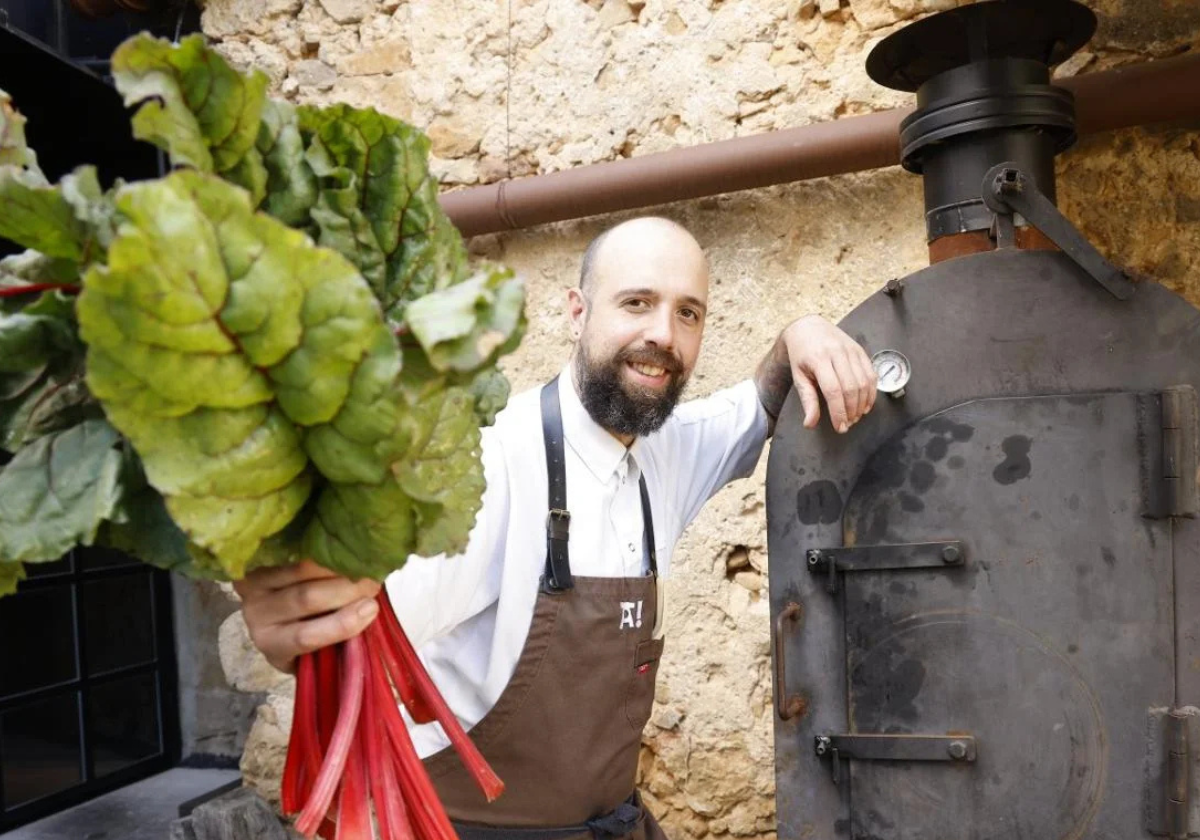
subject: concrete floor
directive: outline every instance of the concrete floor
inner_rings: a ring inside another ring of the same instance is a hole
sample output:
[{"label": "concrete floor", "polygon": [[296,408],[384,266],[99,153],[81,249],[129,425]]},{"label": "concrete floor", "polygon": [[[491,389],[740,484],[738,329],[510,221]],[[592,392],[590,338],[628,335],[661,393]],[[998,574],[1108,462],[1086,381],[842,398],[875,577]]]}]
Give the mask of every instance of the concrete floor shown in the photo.
[{"label": "concrete floor", "polygon": [[62,812],[3,834],[4,840],[167,840],[170,825],[177,819],[180,804],[205,794],[238,778],[237,770],[175,768],[158,775],[110,793]]}]

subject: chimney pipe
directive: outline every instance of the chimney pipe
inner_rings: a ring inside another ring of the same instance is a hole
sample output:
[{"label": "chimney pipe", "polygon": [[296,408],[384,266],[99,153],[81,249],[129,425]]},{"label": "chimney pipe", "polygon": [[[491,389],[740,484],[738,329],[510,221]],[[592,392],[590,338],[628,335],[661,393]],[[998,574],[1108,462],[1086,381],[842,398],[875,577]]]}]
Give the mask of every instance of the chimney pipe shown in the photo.
[{"label": "chimney pipe", "polygon": [[[1074,144],[1077,137],[1073,94],[1050,83],[1050,65],[1061,62],[1089,40],[1096,28],[1096,18],[1087,8],[1072,0],[992,0],[935,15],[897,32],[879,44],[867,59],[868,72],[875,81],[890,88],[917,92],[918,109],[901,124],[901,157],[904,168],[924,176],[927,234],[934,260],[960,252],[961,246],[976,251],[995,216],[984,203],[980,190],[985,174],[999,162],[1014,162],[1050,201],[1056,200],[1054,157]],[[939,243],[945,237],[965,237],[962,243]],[[1037,237],[1024,236],[1021,240],[1045,248]]]}]

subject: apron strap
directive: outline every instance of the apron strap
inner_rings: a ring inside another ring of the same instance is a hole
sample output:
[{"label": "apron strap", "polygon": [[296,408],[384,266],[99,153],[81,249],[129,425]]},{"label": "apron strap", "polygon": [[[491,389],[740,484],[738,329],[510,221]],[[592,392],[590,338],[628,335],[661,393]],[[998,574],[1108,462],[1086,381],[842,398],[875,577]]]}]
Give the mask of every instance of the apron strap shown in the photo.
[{"label": "apron strap", "polygon": [[549,592],[557,592],[573,588],[574,583],[569,564],[568,545],[570,517],[566,502],[565,448],[558,388],[558,376],[541,388],[541,416],[546,458],[549,495],[549,510],[546,521],[547,537],[547,556],[542,587]]},{"label": "apron strap", "polygon": [[650,501],[644,471],[639,475],[639,487],[644,527],[644,531],[651,575],[657,577],[658,573],[653,522]]},{"label": "apron strap", "polygon": [[[548,476],[547,555],[542,585],[544,590],[551,593],[572,589],[575,583],[570,568],[568,544],[571,513],[567,510],[564,437],[558,388],[558,376],[542,387],[540,397],[542,426]],[[639,489],[650,574],[656,577],[658,572],[652,512],[645,476],[643,471],[639,477]]]}]

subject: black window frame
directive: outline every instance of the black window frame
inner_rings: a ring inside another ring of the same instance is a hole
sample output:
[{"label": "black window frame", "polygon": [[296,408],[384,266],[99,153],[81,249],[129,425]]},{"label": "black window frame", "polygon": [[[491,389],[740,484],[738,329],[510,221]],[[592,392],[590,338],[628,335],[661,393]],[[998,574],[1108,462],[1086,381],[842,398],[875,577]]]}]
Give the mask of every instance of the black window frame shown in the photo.
[{"label": "black window frame", "polygon": [[[71,595],[71,629],[75,650],[75,674],[71,679],[0,697],[0,714],[35,702],[75,696],[79,730],[81,780],[78,784],[10,808],[5,804],[3,775],[0,771],[0,834],[176,766],[181,758],[181,734],[177,662],[170,575],[129,558],[129,563],[91,568],[84,561],[92,550],[76,548],[64,559],[69,561],[66,570],[31,577],[20,584],[17,593],[69,587]],[[79,591],[86,583],[136,575],[149,575],[153,649],[151,657],[141,663],[114,668],[95,676],[89,675],[86,663],[88,640],[84,631],[83,601]],[[160,752],[97,779],[95,769],[95,736],[89,689],[142,674],[154,675],[157,688],[157,717]],[[5,766],[3,735],[0,731],[0,770]]]}]

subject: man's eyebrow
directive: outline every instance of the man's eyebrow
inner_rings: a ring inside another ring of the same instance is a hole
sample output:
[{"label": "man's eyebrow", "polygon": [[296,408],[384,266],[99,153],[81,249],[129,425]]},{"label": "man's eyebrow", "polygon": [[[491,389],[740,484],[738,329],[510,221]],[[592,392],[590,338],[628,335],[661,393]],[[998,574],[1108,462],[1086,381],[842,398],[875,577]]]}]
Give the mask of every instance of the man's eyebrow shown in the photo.
[{"label": "man's eyebrow", "polygon": [[[660,299],[662,295],[660,291],[648,287],[644,288],[635,288],[621,289],[614,294],[614,299],[618,299],[628,297],[645,297],[655,299]],[[707,312],[707,305],[702,301],[694,296],[689,295],[682,298],[682,302],[689,306],[699,309],[703,312]]]},{"label": "man's eyebrow", "polygon": [[627,297],[649,297],[657,299],[661,297],[661,293],[654,289],[646,287],[644,288],[629,288],[621,289],[614,293],[613,298],[616,299]]}]

